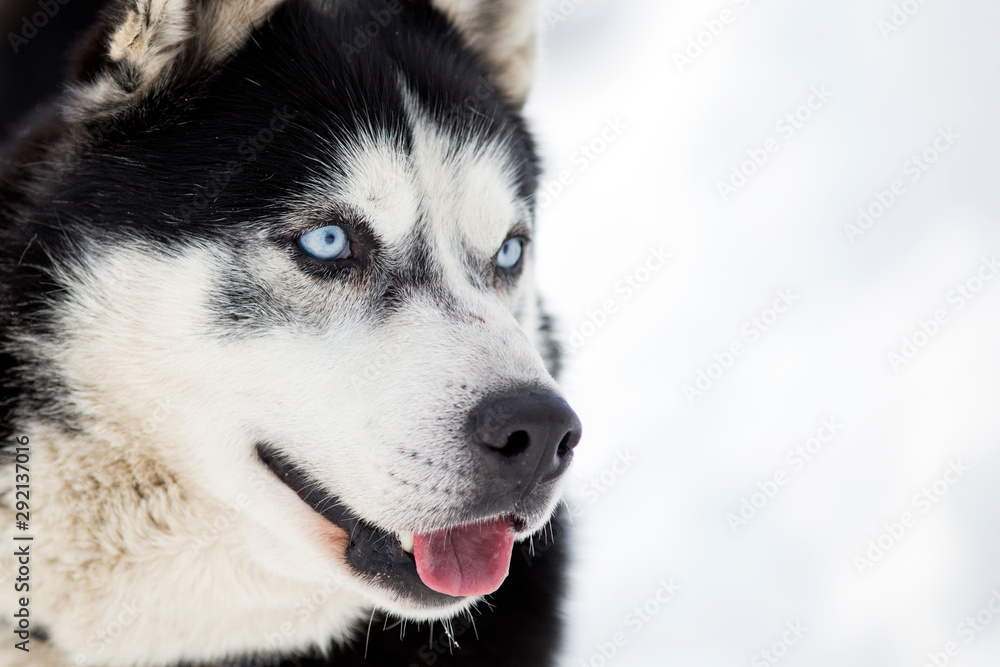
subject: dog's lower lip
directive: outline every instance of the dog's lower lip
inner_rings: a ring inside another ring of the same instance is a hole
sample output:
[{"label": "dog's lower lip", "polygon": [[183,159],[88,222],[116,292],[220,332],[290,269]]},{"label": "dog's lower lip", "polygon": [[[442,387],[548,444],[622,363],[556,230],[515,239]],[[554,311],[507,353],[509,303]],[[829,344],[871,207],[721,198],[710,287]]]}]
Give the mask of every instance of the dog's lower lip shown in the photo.
[{"label": "dog's lower lip", "polygon": [[[434,591],[422,582],[417,572],[412,543],[414,533],[409,531],[387,532],[368,523],[355,515],[334,498],[321,491],[316,483],[267,444],[259,443],[256,447],[257,455],[265,466],[298,495],[300,499],[327,520],[345,531],[350,539],[344,555],[349,565],[360,575],[383,586],[388,584],[398,592],[432,605],[450,604],[460,599]],[[515,532],[522,532],[528,523],[518,515],[508,515]]]},{"label": "dog's lower lip", "polygon": [[402,593],[433,605],[449,604],[456,599],[431,590],[422,583],[417,573],[413,555],[405,552],[396,536],[365,522],[323,491],[308,476],[266,444],[261,443],[256,446],[257,455],[267,468],[298,495],[300,499],[328,521],[346,532],[349,539],[344,555],[345,560],[360,576],[383,586],[388,585]]}]

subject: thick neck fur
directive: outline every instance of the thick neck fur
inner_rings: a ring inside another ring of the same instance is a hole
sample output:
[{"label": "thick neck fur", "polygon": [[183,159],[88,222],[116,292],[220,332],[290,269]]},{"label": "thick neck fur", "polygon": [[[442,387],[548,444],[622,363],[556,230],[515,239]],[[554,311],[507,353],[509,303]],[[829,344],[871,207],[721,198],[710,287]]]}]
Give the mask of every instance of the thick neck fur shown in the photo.
[{"label": "thick neck fur", "polygon": [[[192,657],[177,653],[177,637],[185,637],[185,645],[202,647],[200,658],[218,658],[255,646],[261,653],[289,653],[349,636],[356,622],[367,617],[361,600],[333,580],[316,582],[283,575],[260,564],[260,554],[247,553],[260,531],[239,507],[254,500],[239,498],[228,507],[197,493],[162,462],[150,457],[126,438],[105,427],[100,434],[74,435],[37,425],[23,434],[30,440],[31,529],[30,605],[33,627],[50,629],[52,643],[68,650],[56,653],[33,638],[27,666],[170,664]],[[0,508],[4,544],[13,544],[15,512],[8,505]],[[0,578],[11,583],[17,573],[12,551],[6,548],[0,560]],[[15,609],[13,586],[5,585],[1,605],[4,618],[10,618]],[[0,663],[14,665],[20,652],[4,641]],[[13,466],[2,469],[3,495],[11,494]]]}]

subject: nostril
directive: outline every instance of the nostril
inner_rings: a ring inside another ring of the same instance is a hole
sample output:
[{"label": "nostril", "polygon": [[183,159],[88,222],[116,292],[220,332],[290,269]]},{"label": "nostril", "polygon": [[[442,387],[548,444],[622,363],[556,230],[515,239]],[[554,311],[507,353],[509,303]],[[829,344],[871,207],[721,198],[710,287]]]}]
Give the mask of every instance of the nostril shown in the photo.
[{"label": "nostril", "polygon": [[504,447],[497,451],[504,457],[511,458],[517,456],[525,452],[530,445],[530,436],[526,431],[520,430],[511,434],[507,440]]},{"label": "nostril", "polygon": [[558,445],[557,455],[560,459],[565,456],[573,450],[579,439],[576,433],[572,431],[566,433]]}]

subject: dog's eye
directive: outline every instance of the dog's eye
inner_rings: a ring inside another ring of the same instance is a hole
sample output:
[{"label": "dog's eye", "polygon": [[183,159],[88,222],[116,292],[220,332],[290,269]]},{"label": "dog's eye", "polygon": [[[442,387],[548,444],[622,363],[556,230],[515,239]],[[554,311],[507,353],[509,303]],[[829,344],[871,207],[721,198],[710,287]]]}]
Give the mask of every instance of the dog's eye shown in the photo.
[{"label": "dog's eye", "polygon": [[332,260],[345,259],[351,256],[350,241],[344,229],[334,225],[320,228],[302,235],[299,239],[299,245],[304,252],[315,259],[324,260]]},{"label": "dog's eye", "polygon": [[505,242],[498,253],[496,260],[496,265],[501,269],[508,271],[512,271],[516,269],[521,261],[524,247],[524,243],[523,239],[517,238],[512,238]]}]

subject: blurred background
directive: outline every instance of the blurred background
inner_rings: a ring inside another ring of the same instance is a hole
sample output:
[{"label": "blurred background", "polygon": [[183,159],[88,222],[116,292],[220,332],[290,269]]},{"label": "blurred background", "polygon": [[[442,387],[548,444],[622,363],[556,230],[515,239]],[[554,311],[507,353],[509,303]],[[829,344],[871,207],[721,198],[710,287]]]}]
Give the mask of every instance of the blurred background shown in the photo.
[{"label": "blurred background", "polygon": [[527,112],[546,159],[538,244],[540,280],[569,352],[563,383],[586,428],[568,497],[578,541],[565,667],[787,665],[996,666],[1000,657],[1000,211],[997,120],[1000,116],[1000,6],[980,0],[952,3],[911,0],[844,0],[840,2],[547,0],[540,74]]}]

